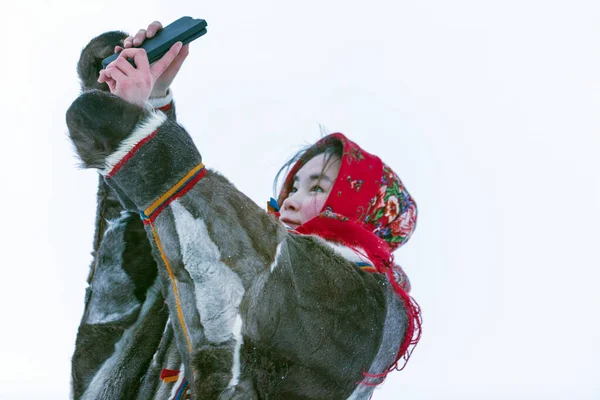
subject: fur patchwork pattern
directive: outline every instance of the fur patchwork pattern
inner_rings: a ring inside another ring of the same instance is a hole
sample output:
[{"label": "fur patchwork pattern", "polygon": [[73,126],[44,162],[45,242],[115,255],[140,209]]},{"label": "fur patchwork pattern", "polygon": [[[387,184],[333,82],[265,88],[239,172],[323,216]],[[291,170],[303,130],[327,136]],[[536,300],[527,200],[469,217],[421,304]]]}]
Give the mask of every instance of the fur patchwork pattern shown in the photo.
[{"label": "fur patchwork pattern", "polygon": [[[152,391],[138,385],[153,384],[148,380],[139,378],[141,369],[155,375],[153,397],[170,384],[168,396],[174,396],[184,384],[193,398],[212,399],[302,398],[317,399],[369,398],[373,388],[358,389],[357,384],[364,380],[364,373],[382,372],[396,355],[390,351],[404,335],[403,310],[385,276],[367,273],[345,258],[345,250],[331,247],[315,236],[290,234],[281,223],[258,207],[218,173],[207,171],[206,176],[165,209],[146,229],[146,242],[151,244],[159,278],[147,291],[136,319],[128,328],[133,330],[112,339],[117,344],[113,353],[93,372],[82,398],[136,398],[137,394]],[[153,205],[202,160],[187,131],[168,118],[157,126],[157,132],[108,179],[125,210],[136,213]],[[149,119],[149,111],[129,105],[115,96],[97,91],[83,93],[72,105],[67,115],[70,134],[79,155],[87,166],[104,169],[108,158],[118,151],[140,122]],[[165,358],[159,364],[157,354],[165,349],[161,341],[165,333],[165,324],[153,324],[150,315],[163,309],[160,287],[165,295],[176,347],[181,366],[173,365]],[[159,366],[183,371],[177,382],[160,381]],[[147,332],[159,332],[153,343],[147,343]],[[100,104],[106,104],[115,113],[106,115]],[[127,115],[124,123],[116,123],[120,115]],[[124,285],[124,291],[131,291],[135,287]],[[135,297],[128,296],[122,307]]]}]

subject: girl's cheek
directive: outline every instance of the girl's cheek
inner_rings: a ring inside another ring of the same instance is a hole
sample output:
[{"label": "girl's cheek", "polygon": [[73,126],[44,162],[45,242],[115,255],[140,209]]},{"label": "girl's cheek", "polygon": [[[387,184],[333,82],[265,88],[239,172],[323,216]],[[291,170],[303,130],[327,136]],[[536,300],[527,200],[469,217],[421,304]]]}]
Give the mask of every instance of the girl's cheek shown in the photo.
[{"label": "girl's cheek", "polygon": [[322,210],[326,201],[327,197],[325,196],[319,196],[316,200],[314,209],[316,210],[316,214],[319,214]]}]

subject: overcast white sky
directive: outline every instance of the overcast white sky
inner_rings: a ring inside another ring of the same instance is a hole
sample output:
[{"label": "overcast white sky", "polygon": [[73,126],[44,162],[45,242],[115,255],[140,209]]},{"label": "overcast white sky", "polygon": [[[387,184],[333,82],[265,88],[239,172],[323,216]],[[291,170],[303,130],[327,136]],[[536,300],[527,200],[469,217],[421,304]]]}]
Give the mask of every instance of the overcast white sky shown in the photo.
[{"label": "overcast white sky", "polygon": [[3,144],[0,148],[0,208],[2,215],[0,302],[3,322],[0,337],[0,399],[65,399],[69,393],[70,359],[83,304],[94,226],[97,172],[80,170],[66,136],[64,114],[79,90],[75,67],[81,49],[94,36],[113,28],[134,32],[157,18],[167,24],[184,15],[207,19],[209,33],[194,43],[185,66],[173,86],[180,121],[193,136],[208,166],[220,171],[261,206],[271,195],[272,180],[280,165],[301,146],[319,139],[318,123],[345,134],[395,168],[420,207],[416,235],[395,255],[411,278],[414,296],[423,308],[424,336],[405,370],[391,375],[373,399],[600,399],[599,242],[600,58],[600,4],[596,1],[494,1],[392,0],[217,1],[147,1],[139,3],[110,0],[101,2],[43,1],[3,4],[3,53],[0,67]]}]

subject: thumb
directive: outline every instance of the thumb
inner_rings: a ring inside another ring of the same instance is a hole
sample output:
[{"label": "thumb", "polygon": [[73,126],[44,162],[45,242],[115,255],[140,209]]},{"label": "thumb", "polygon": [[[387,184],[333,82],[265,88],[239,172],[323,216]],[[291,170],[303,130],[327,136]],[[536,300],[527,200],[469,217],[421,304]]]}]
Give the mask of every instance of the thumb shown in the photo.
[{"label": "thumb", "polygon": [[183,45],[182,42],[176,42],[162,58],[150,66],[150,70],[152,74],[155,79],[159,77],[169,66],[178,55]]}]

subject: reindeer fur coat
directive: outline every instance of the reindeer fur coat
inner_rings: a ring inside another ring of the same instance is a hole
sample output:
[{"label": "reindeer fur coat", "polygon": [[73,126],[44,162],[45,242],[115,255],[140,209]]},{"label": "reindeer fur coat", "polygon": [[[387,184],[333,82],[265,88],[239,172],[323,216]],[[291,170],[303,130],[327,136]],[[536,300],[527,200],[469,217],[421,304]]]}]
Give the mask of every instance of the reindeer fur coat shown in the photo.
[{"label": "reindeer fur coat", "polygon": [[134,106],[107,92],[107,87],[94,83],[100,68],[99,63],[126,35],[115,31],[96,37],[83,51],[78,67],[83,90],[66,113],[70,138],[85,167],[100,170],[95,240],[84,314],[79,328],[72,363],[72,396],[77,399],[165,399],[190,397],[196,399],[368,399],[374,387],[365,383],[365,373],[378,374],[393,364],[406,329],[407,312],[385,275],[365,272],[358,267],[351,251],[342,251],[317,236],[292,233],[233,186],[226,178],[203,167],[201,155],[186,130],[176,123],[174,105],[164,111]]}]

